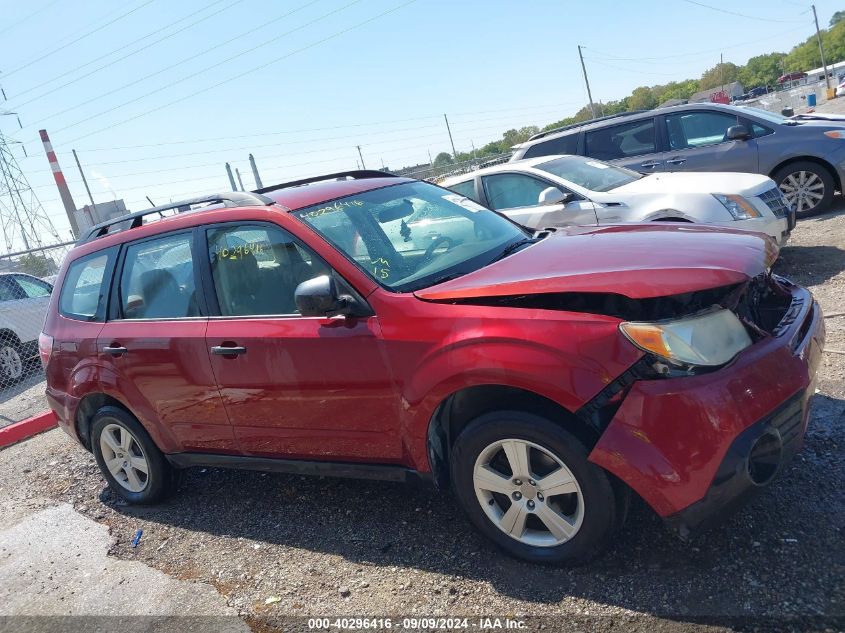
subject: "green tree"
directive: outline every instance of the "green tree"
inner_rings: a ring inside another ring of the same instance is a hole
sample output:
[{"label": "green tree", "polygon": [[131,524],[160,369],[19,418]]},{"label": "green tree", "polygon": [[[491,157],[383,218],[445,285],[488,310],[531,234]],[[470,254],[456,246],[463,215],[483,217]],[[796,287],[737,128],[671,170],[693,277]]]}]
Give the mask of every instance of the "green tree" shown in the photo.
[{"label": "green tree", "polygon": [[776,52],[757,56],[750,58],[744,67],[739,70],[738,79],[747,90],[758,86],[769,86],[774,85],[782,74],[782,64],[786,54]]},{"label": "green tree", "polygon": [[740,67],[733,63],[729,62],[723,62],[704,72],[699,82],[699,90],[703,91],[721,87],[722,86],[738,80]]},{"label": "green tree", "polygon": [[[804,72],[821,66],[821,57],[816,36],[814,35],[809,37],[802,43],[793,48],[787,55],[784,61],[784,65],[787,72]],[[826,62],[830,64],[845,60],[845,21],[839,21],[832,28],[820,31],[825,52]]]},{"label": "green tree", "polygon": [[658,105],[655,95],[651,88],[644,86],[634,89],[627,102],[628,108],[630,110],[638,110],[651,109]]},{"label": "green tree", "polygon": [[454,162],[452,155],[446,152],[440,152],[435,158],[433,162],[433,166],[443,166],[451,164]]},{"label": "green tree", "polygon": [[42,255],[31,253],[20,257],[18,261],[18,271],[38,277],[43,277],[55,274],[57,270],[57,266],[53,260]]},{"label": "green tree", "polygon": [[830,28],[834,26],[845,18],[845,11],[841,10],[835,12],[831,18],[829,24]]}]

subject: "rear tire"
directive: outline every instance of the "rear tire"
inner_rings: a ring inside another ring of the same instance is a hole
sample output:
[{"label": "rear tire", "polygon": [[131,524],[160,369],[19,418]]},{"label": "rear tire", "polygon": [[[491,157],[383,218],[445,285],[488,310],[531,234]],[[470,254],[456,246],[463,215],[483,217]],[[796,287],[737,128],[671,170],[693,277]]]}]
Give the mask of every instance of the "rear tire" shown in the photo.
[{"label": "rear tire", "polygon": [[19,382],[24,377],[24,362],[20,344],[14,339],[8,336],[4,336],[0,341],[0,388],[10,386]]},{"label": "rear tire", "polygon": [[123,409],[111,405],[100,409],[93,418],[91,429],[91,447],[98,465],[113,492],[131,504],[154,504],[166,498],[175,488],[174,470],[137,419]]},{"label": "rear tire", "polygon": [[520,411],[499,411],[479,416],[462,431],[451,450],[451,472],[454,492],[471,521],[485,535],[510,555],[534,563],[577,565],[588,561],[603,550],[614,533],[623,524],[627,508],[627,491],[614,485],[610,476],[597,466],[587,461],[588,449],[574,436],[549,419]]},{"label": "rear tire", "polygon": [[796,210],[796,218],[802,218],[811,216],[826,210],[830,205],[834,194],[835,182],[828,169],[810,161],[797,161],[786,165],[772,174],[772,178],[784,194],[789,202]]}]

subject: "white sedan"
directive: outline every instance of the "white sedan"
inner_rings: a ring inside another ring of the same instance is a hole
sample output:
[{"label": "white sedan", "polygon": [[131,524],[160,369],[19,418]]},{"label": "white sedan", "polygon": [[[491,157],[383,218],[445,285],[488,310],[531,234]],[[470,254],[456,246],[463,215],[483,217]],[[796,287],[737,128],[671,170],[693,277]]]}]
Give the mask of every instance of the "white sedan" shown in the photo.
[{"label": "white sedan", "polygon": [[694,222],[750,230],[770,235],[780,247],[785,244],[795,223],[795,214],[773,180],[759,174],[716,172],[676,172],[645,175],[593,159],[568,155],[564,156],[545,156],[506,163],[444,180],[438,184],[505,215],[518,223],[535,230],[570,225],[587,225],[658,221]]}]

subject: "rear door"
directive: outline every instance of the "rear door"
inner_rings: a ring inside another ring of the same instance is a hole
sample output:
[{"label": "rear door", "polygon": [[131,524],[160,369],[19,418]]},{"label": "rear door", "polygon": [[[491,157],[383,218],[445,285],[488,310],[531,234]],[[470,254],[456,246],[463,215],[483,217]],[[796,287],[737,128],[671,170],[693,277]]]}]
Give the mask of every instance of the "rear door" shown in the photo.
[{"label": "rear door", "polygon": [[584,155],[604,161],[615,163],[643,173],[652,173],[663,170],[663,162],[662,139],[653,117],[650,117],[584,131]]},{"label": "rear door", "polygon": [[757,141],[753,138],[746,140],[727,140],[727,129],[741,123],[737,116],[724,112],[708,110],[692,110],[663,115],[668,150],[665,154],[664,163],[664,171],[716,171],[757,173],[759,168]]},{"label": "rear door", "polygon": [[[515,222],[535,230],[570,225],[593,225],[597,223],[594,204],[562,186],[530,175],[514,172],[502,172],[481,177],[482,186],[487,206],[505,215]],[[563,192],[572,194],[574,199],[564,204],[539,205],[540,194],[550,186]]]},{"label": "rear door", "polygon": [[[399,405],[377,317],[302,317],[297,310],[293,294],[299,283],[323,274],[333,274],[340,285],[345,283],[317,254],[276,224],[241,222],[206,228],[205,273],[211,280],[209,302],[215,315],[209,321],[206,345],[223,400],[241,450],[248,455],[318,460],[400,462],[403,453],[398,427]],[[355,234],[351,227],[338,227],[340,233]]]},{"label": "rear door", "polygon": [[205,345],[205,334],[208,323],[194,257],[194,231],[189,229],[129,243],[123,246],[113,286],[109,317],[98,337],[99,360],[103,368],[101,380],[111,390],[124,396],[127,404],[147,425],[160,448],[166,452],[196,451],[201,452],[235,452],[234,436],[219,395]]}]

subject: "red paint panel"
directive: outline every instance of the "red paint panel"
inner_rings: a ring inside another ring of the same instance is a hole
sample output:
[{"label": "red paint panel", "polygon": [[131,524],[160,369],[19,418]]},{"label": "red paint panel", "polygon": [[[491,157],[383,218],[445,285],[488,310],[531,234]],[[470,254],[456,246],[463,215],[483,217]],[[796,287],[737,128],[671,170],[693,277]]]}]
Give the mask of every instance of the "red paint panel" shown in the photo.
[{"label": "red paint panel", "polygon": [[697,225],[683,226],[684,238],[679,240],[677,227],[653,223],[620,227],[579,228],[555,233],[537,243],[493,264],[454,280],[416,292],[417,296],[430,300],[438,300],[563,292],[610,292],[633,298],[658,297],[735,284],[764,272],[773,247],[765,237],[750,232],[730,231]]},{"label": "red paint panel", "polygon": [[[611,423],[588,458],[613,473],[629,485],[663,517],[674,513],[703,498],[730,444],[740,432],[762,419],[795,394],[811,387],[823,346],[824,328],[820,312],[817,307],[809,335],[795,353],[790,344],[804,319],[800,317],[784,335],[759,342],[744,352],[728,366],[715,372],[695,377],[638,382],[634,385]],[[808,304],[813,303],[808,292],[802,289]]]}]

